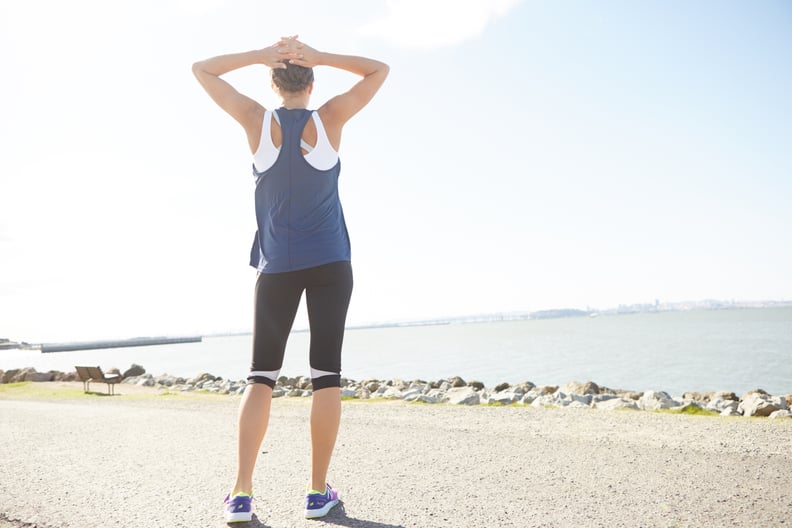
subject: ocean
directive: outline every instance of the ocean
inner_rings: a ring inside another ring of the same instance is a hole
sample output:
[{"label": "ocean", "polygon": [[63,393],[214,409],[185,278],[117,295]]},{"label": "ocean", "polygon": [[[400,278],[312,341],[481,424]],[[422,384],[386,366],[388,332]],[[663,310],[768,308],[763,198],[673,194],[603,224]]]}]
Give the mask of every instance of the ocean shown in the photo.
[{"label": "ocean", "polygon": [[[765,308],[679,311],[495,322],[348,329],[345,337],[342,375],[352,379],[413,379],[434,380],[457,375],[468,381],[477,380],[491,387],[501,382],[561,385],[570,381],[592,381],[611,388],[637,390],[664,390],[675,396],[687,391],[729,390],[740,394],[759,387],[773,394],[792,393],[792,307]],[[135,362],[154,375],[166,373],[189,378],[205,371],[229,379],[244,379],[249,368],[251,335],[207,337],[196,343],[41,354],[30,350],[0,350],[0,370],[32,366],[40,371],[54,370],[71,371],[78,364],[125,369]],[[290,336],[282,375],[295,376],[308,374],[309,332],[295,332]]]}]

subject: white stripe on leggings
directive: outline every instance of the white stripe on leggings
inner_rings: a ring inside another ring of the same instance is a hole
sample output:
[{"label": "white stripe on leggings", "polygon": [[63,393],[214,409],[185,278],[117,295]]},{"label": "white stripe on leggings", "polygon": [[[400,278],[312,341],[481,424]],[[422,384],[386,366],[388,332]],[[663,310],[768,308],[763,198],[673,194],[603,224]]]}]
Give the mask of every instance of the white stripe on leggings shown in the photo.
[{"label": "white stripe on leggings", "polygon": [[277,381],[280,370],[273,371],[251,371],[249,376],[254,376],[265,377],[274,381]]},{"label": "white stripe on leggings", "polygon": [[314,379],[324,376],[332,376],[339,375],[339,373],[335,372],[324,371],[312,368],[311,369],[311,377]]}]

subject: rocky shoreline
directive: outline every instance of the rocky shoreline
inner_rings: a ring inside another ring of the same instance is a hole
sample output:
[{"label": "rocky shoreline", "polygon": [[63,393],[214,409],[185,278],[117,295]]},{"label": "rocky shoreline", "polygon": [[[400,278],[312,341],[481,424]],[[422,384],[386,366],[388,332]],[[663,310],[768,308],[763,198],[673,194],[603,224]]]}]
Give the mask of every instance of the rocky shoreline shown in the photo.
[{"label": "rocky shoreline", "polygon": [[[536,385],[529,381],[513,384],[505,382],[489,388],[480,382],[464,380],[456,375],[450,378],[432,381],[417,380],[407,381],[398,379],[386,380],[369,379],[360,381],[342,378],[341,395],[343,399],[367,400],[372,399],[395,400],[428,404],[474,405],[519,405],[535,407],[562,407],[612,410],[623,409],[651,411],[667,410],[685,413],[701,413],[734,416],[782,418],[792,418],[792,394],[772,395],[761,389],[754,389],[738,397],[735,393],[726,391],[704,392],[690,392],[674,397],[663,391],[637,391],[613,389],[602,387],[593,382],[571,382],[564,385]],[[123,373],[116,369],[108,369],[107,374],[117,373],[123,377],[121,383],[187,392],[196,391],[225,394],[242,394],[246,380],[227,380],[206,372],[190,379],[165,374],[154,376],[138,365],[133,365]],[[31,368],[0,371],[0,383],[66,381],[80,381],[76,372],[51,371],[43,373]],[[273,392],[273,398],[299,398],[312,396],[310,377],[289,378],[282,375]]]}]

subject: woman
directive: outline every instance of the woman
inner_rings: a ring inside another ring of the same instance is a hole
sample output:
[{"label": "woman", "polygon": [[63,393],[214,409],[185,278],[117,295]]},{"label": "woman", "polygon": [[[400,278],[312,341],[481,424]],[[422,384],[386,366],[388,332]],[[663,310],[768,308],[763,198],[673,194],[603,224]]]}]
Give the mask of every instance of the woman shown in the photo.
[{"label": "woman", "polygon": [[[385,80],[390,68],[384,63],[367,58],[320,52],[293,37],[286,37],[265,49],[219,56],[195,63],[192,72],[214,101],[244,127],[253,157],[257,230],[249,262],[259,271],[256,283],[252,366],[239,411],[238,461],[236,482],[225,500],[225,520],[232,522],[252,520],[252,477],[257,454],[268,425],[272,392],[282,364],[286,343],[302,294],[305,290],[311,335],[310,360],[313,393],[311,415],[311,478],[306,497],[306,518],[324,517],[338,501],[338,493],[327,484],[327,473],[339,426],[341,409],[340,398],[341,349],[346,315],[352,288],[350,246],[337,186],[340,168],[338,156],[342,130],[347,121],[371,100]],[[282,100],[282,107],[273,112],[241,93],[220,77],[230,71],[259,63],[271,68],[272,88]],[[307,110],[313,86],[314,66],[330,66],[363,77],[348,91],[332,98],[315,111]]]}]

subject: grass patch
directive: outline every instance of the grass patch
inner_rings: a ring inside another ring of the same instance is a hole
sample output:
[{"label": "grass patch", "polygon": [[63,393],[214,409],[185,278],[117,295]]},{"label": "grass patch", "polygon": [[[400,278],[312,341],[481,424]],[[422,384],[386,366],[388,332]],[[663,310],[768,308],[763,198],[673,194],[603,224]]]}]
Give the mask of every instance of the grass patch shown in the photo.
[{"label": "grass patch", "polygon": [[81,398],[91,398],[109,396],[103,393],[90,392],[86,393],[80,388],[65,387],[55,384],[44,382],[16,382],[18,383],[0,384],[0,398],[9,399],[36,399],[59,400]]},{"label": "grass patch", "polygon": [[721,414],[719,412],[705,409],[694,405],[689,405],[679,409],[670,409],[663,411],[673,414],[695,415],[708,416],[718,416]]}]

